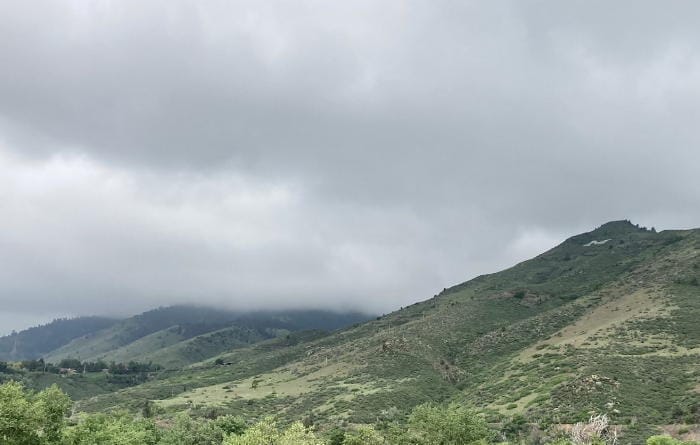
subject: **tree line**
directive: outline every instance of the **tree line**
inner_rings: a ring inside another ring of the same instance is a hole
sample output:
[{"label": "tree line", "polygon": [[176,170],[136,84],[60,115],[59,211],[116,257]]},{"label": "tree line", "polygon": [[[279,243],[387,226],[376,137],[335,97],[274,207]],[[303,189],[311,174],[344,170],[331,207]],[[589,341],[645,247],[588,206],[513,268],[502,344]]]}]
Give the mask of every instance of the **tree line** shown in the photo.
[{"label": "tree line", "polygon": [[[114,361],[107,363],[101,360],[95,361],[80,361],[79,359],[69,358],[63,359],[56,364],[47,362],[42,358],[33,360],[24,360],[18,363],[18,368],[32,372],[41,372],[58,374],[64,372],[106,372],[116,375],[124,375],[145,373],[159,371],[162,367],[156,364],[133,361],[126,363],[115,363]],[[0,362],[0,373],[11,373],[15,370],[11,365],[6,362]]]}]

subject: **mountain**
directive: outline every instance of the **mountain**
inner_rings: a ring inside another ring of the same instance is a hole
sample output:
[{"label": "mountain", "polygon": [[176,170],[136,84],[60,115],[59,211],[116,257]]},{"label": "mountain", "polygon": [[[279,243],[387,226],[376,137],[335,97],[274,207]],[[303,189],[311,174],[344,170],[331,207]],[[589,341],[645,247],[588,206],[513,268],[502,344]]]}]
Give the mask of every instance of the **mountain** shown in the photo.
[{"label": "mountain", "polygon": [[[367,315],[356,313],[336,313],[324,311],[289,311],[277,313],[264,313],[250,314],[237,319],[231,326],[204,334],[155,350],[151,353],[134,356],[130,358],[139,361],[151,361],[169,369],[174,369],[207,359],[228,351],[249,346],[261,341],[281,336],[285,336],[293,332],[308,331],[328,332],[367,320]],[[121,361],[127,361],[125,357],[121,357]],[[106,359],[115,358],[108,355]]]},{"label": "mountain", "polygon": [[66,358],[78,358],[82,360],[92,359],[129,344],[152,333],[177,325],[187,325],[187,338],[202,333],[222,327],[238,314],[234,312],[211,308],[188,306],[174,306],[155,309],[123,320],[103,330],[88,333],[55,350],[51,351],[44,357],[47,362],[56,362]]},{"label": "mountain", "polygon": [[36,359],[51,351],[68,343],[74,339],[109,327],[115,324],[119,320],[103,317],[78,317],[67,319],[58,319],[47,324],[31,328],[0,338],[0,361],[14,361]]},{"label": "mountain", "polygon": [[588,418],[591,413],[607,413],[615,423],[625,426],[626,437],[642,437],[654,425],[700,422],[700,229],[656,232],[622,221],[615,221],[568,239],[549,251],[501,272],[483,276],[444,290],[429,299],[371,321],[324,336],[279,337],[220,355],[217,366],[211,359],[118,392],[83,400],[79,407],[89,412],[117,406],[134,409],[151,399],[168,413],[187,409],[204,414],[212,409],[257,417],[272,413],[288,419],[311,418],[327,426],[336,423],[371,423],[381,419],[401,419],[418,403],[458,400],[479,408],[495,423],[519,414],[540,424],[571,423]]},{"label": "mountain", "polygon": [[222,352],[295,331],[312,329],[333,330],[366,320],[368,315],[352,312],[346,313],[312,310],[238,312],[206,307],[186,306],[173,306],[152,310],[118,322],[102,330],[88,333],[48,353],[44,357],[46,361],[56,363],[65,358],[78,358],[83,361],[128,362],[132,360],[155,363],[168,367],[178,367],[204,359]]}]

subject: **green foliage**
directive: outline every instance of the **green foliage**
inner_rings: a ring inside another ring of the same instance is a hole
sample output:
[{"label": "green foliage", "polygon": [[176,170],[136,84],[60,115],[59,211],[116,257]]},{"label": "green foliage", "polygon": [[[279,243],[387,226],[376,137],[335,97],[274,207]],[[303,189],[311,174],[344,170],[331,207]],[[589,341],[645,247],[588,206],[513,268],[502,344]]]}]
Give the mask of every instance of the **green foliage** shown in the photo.
[{"label": "green foliage", "polygon": [[505,437],[510,440],[514,440],[520,438],[529,428],[527,421],[524,416],[520,414],[516,414],[511,418],[504,422],[502,426],[501,431]]},{"label": "green foliage", "polygon": [[2,442],[11,445],[30,445],[39,440],[38,435],[40,420],[33,408],[34,405],[24,392],[22,385],[16,382],[11,381],[0,386],[0,438]]},{"label": "green foliage", "polygon": [[161,431],[161,435],[157,445],[220,445],[226,435],[240,435],[245,431],[246,425],[244,420],[240,418],[228,415],[219,417],[214,420],[196,419],[185,413],[181,413],[175,417],[173,424]]},{"label": "green foliage", "polygon": [[192,419],[188,414],[182,413],[177,416],[173,425],[169,429],[165,430],[160,439],[157,445],[218,445],[222,442],[225,432],[220,428],[213,421],[199,420]]},{"label": "green foliage", "polygon": [[346,434],[342,445],[382,445],[387,443],[384,437],[371,426],[363,425],[351,432]]},{"label": "green foliage", "polygon": [[56,444],[60,443],[61,433],[65,424],[65,416],[70,408],[71,404],[70,400],[64,393],[54,386],[38,393],[33,393],[25,389],[22,384],[14,381],[10,381],[0,385],[0,438],[5,445],[27,445]]},{"label": "green foliage", "polygon": [[220,430],[225,434],[230,435],[241,435],[246,430],[247,425],[244,419],[240,417],[231,415],[218,416],[215,420],[211,421],[215,427]]},{"label": "green foliage", "polygon": [[52,386],[38,393],[34,399],[35,408],[41,417],[42,428],[41,428],[43,439],[47,443],[58,443],[61,437],[62,431],[65,425],[65,417],[68,413],[72,405],[70,398],[54,384]]},{"label": "green foliage", "polygon": [[649,437],[646,441],[646,445],[699,445],[699,442],[685,441],[679,440],[667,435],[657,435]]},{"label": "green foliage", "polygon": [[67,428],[64,434],[64,445],[156,445],[158,441],[158,433],[154,422],[149,419],[134,419],[128,412],[114,415],[98,414],[86,416],[75,426]]},{"label": "green foliage", "polygon": [[408,432],[411,439],[415,444],[434,445],[463,445],[481,443],[489,440],[493,435],[483,418],[475,412],[455,403],[453,403],[445,407],[437,406],[428,404],[417,406],[409,417],[408,426]]},{"label": "green foliage", "polygon": [[[37,393],[25,389],[21,383],[11,381],[0,385],[0,442],[4,445],[467,445],[471,444],[486,445],[493,442],[495,435],[480,414],[457,403],[440,406],[426,404],[415,407],[404,424],[394,420],[381,422],[377,428],[370,425],[356,425],[348,431],[333,430],[326,441],[298,420],[283,428],[270,416],[247,429],[244,419],[228,415],[218,417],[212,420],[192,417],[183,413],[166,422],[166,426],[157,426],[154,419],[139,417],[125,411],[108,414],[102,413],[81,416],[75,425],[66,426],[66,416],[71,406],[71,400],[55,386]],[[582,434],[571,433],[570,437],[560,437],[549,442],[550,445],[605,445],[606,432],[601,429],[591,434],[584,425],[579,428]],[[530,442],[522,434],[528,425],[522,416],[517,415],[502,425],[502,433],[515,443]],[[666,436],[652,436],[647,439],[646,445],[699,445]],[[378,413],[383,417],[398,417],[392,409],[390,414]],[[576,441],[573,437],[592,438],[584,442]],[[606,421],[603,427],[607,427],[607,416],[598,416]]]},{"label": "green foliage", "polygon": [[685,442],[666,435],[656,435],[649,437],[646,441],[646,445],[697,445],[697,442]]},{"label": "green foliage", "polygon": [[322,445],[323,443],[310,429],[306,427],[300,422],[296,422],[292,424],[285,430],[280,430],[274,420],[268,417],[253,426],[241,435],[227,435],[222,445]]},{"label": "green foliage", "polygon": [[71,358],[64,358],[56,365],[60,368],[64,368],[81,369],[82,367],[82,363],[79,359]]},{"label": "green foliage", "polygon": [[330,434],[329,433],[328,445],[344,445],[345,443],[346,432],[341,429],[337,428],[333,430],[332,430]]}]

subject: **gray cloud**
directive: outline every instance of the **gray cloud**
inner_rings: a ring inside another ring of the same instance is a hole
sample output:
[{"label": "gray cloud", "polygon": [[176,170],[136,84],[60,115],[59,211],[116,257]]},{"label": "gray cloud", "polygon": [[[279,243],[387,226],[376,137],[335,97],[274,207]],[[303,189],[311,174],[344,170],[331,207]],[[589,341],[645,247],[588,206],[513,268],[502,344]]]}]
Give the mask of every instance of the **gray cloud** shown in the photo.
[{"label": "gray cloud", "polygon": [[323,2],[76,2],[35,5],[17,2],[0,5],[0,77],[0,300],[8,312],[25,314],[130,312],[169,302],[201,301],[239,307],[351,307],[383,312],[431,295],[435,290],[531,256],[570,235],[611,219],[626,218],[662,228],[699,226],[700,217],[699,140],[700,58],[696,2],[617,2],[355,2],[345,5]]}]

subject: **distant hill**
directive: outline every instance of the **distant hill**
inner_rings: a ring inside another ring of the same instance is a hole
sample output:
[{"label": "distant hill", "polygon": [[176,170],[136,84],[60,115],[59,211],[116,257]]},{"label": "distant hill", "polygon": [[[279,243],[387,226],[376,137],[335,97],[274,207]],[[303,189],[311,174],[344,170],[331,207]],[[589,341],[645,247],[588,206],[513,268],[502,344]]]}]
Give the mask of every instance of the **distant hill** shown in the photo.
[{"label": "distant hill", "polygon": [[328,332],[366,321],[369,317],[363,314],[355,313],[337,313],[322,311],[289,311],[285,312],[271,313],[261,312],[244,316],[236,320],[232,326],[197,336],[157,350],[150,354],[144,354],[133,357],[138,361],[147,361],[146,359],[170,369],[181,367],[216,356],[225,352],[249,346],[265,340],[282,336],[287,338],[287,334],[298,332]]},{"label": "distant hill", "polygon": [[118,322],[102,330],[88,333],[44,355],[45,361],[56,363],[65,358],[76,358],[86,361],[104,360],[108,362],[149,361],[166,366],[178,366],[195,362],[234,348],[244,346],[288,332],[315,329],[330,331],[366,320],[369,316],[357,313],[337,313],[325,311],[309,310],[238,312],[206,307],[188,306],[174,306],[155,309]]},{"label": "distant hill", "polygon": [[58,319],[47,324],[34,327],[0,338],[0,361],[16,361],[28,359],[36,359],[51,351],[68,343],[74,339],[99,330],[105,329],[115,324],[119,320],[103,317],[78,317],[67,319]]},{"label": "distant hill", "polygon": [[[627,438],[648,437],[654,425],[700,422],[700,229],[657,232],[633,225],[628,221],[615,221],[568,239],[549,251],[501,272],[483,276],[444,290],[430,299],[376,319],[323,337],[294,338],[279,337],[219,355],[221,367],[208,360],[135,387],[81,401],[81,409],[91,411],[117,406],[135,409],[146,400],[154,400],[169,413],[186,409],[203,413],[211,409],[254,417],[273,412],[282,418],[297,419],[306,416],[328,423],[372,423],[382,418],[403,418],[417,403],[459,400],[479,408],[493,422],[504,421],[517,414],[541,424],[578,422],[595,413],[607,413],[614,423],[624,425]],[[641,440],[626,439],[624,444]]]},{"label": "distant hill", "polygon": [[229,321],[239,315],[234,312],[211,308],[188,306],[173,306],[158,308],[120,321],[104,330],[89,333],[45,355],[44,359],[49,362],[57,362],[64,358],[78,358],[82,360],[88,360],[122,347],[158,331],[178,325],[187,325],[186,334],[183,339],[223,327]]}]

